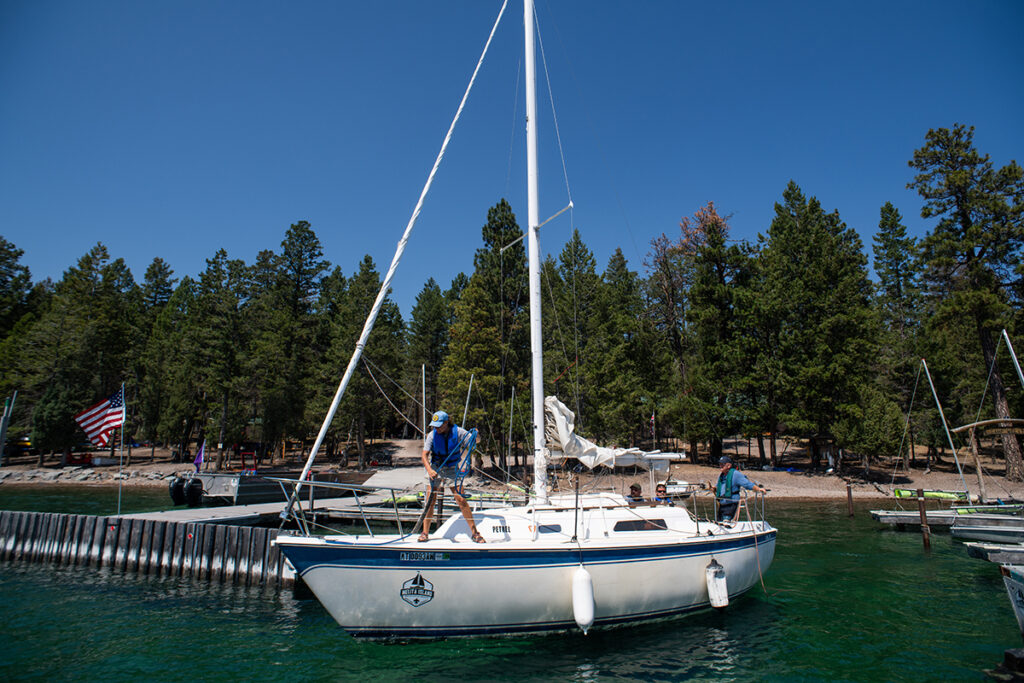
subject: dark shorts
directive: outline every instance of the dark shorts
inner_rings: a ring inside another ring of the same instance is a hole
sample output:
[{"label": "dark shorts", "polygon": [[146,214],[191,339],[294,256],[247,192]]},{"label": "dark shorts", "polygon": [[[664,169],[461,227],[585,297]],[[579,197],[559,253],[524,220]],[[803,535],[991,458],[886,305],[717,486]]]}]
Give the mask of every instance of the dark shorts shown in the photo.
[{"label": "dark shorts", "polygon": [[718,500],[718,506],[717,521],[733,521],[737,511],[739,503],[738,501],[724,500]]}]

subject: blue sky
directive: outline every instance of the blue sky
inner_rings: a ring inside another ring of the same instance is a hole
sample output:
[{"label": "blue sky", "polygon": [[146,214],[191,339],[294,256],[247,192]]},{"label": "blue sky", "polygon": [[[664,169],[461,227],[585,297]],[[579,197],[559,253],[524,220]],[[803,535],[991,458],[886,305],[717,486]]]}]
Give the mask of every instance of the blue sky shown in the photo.
[{"label": "blue sky", "polygon": [[[346,2],[0,0],[0,234],[20,247],[35,279],[58,278],[98,241],[127,262],[139,282],[152,258],[162,256],[179,276],[198,274],[219,247],[250,264],[262,249],[278,249],[289,224],[307,219],[323,242],[325,258],[351,275],[365,253],[386,269],[501,3],[492,0]],[[557,254],[576,226],[603,269],[617,246],[639,272],[654,236],[678,234],[678,221],[712,200],[730,219],[734,238],[753,240],[766,230],[789,179],[857,229],[869,250],[882,203],[893,201],[913,234],[921,236],[934,225],[919,218],[921,200],[904,186],[913,176],[906,164],[930,128],[974,124],[976,146],[998,165],[1024,158],[1024,3],[1015,1],[693,2],[538,0],[538,11],[574,210],[542,229],[542,249]],[[512,1],[415,231],[393,292],[406,316],[428,276],[447,286],[458,271],[470,272],[488,208],[505,196],[525,223],[523,100],[516,92],[522,52],[522,8]],[[545,84],[539,105],[542,219],[566,206],[567,195]]]}]

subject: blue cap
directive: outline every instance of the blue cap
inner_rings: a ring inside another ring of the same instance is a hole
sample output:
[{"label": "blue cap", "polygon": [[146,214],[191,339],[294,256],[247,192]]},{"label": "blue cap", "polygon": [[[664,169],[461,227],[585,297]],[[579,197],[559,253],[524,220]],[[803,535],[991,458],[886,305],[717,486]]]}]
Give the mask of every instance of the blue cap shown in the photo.
[{"label": "blue cap", "polygon": [[728,463],[732,463],[732,459],[728,456],[722,456],[719,460],[719,465],[723,465]]},{"label": "blue cap", "polygon": [[450,419],[447,413],[443,411],[437,411],[432,415],[432,420],[429,424],[430,427],[439,427]]}]

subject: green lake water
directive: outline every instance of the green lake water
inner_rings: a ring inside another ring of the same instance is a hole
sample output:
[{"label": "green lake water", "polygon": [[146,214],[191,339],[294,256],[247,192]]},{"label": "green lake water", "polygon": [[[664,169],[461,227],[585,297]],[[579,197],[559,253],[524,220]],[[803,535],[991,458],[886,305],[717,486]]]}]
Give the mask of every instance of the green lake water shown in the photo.
[{"label": "green lake water", "polygon": [[[1021,638],[996,565],[967,557],[964,546],[943,534],[933,535],[931,552],[924,553],[919,534],[882,529],[866,512],[872,505],[858,505],[855,517],[848,518],[845,501],[812,503],[770,502],[769,519],[779,530],[776,558],[760,585],[722,612],[710,611],[660,623],[604,631],[502,639],[460,639],[421,643],[364,643],[348,637],[315,600],[295,600],[290,591],[276,592],[96,570],[14,562],[0,563],[0,638],[5,645],[0,664],[0,680],[206,681],[455,680],[601,681],[605,680],[986,681],[985,670],[1001,662],[1004,649],[1021,646]],[[60,491],[50,488],[0,488],[0,508],[108,514],[111,489]],[[122,510],[167,508],[166,491],[124,490]]]}]

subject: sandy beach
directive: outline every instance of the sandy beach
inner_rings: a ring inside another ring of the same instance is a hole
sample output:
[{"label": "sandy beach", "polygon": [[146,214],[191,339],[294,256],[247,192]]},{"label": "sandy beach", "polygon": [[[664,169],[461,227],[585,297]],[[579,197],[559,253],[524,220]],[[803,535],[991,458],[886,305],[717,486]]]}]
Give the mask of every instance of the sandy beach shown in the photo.
[{"label": "sandy beach", "polygon": [[[855,500],[890,498],[894,487],[956,490],[965,488],[952,460],[948,458],[928,472],[924,471],[924,459],[919,459],[919,467],[894,470],[895,462],[873,464],[870,472],[864,472],[862,466],[847,464],[839,473],[811,470],[809,455],[791,448],[786,454],[779,472],[760,470],[756,459],[737,458],[740,468],[752,479],[768,488],[769,499],[846,499],[848,482]],[[168,449],[137,449],[132,453],[131,464],[122,468],[117,465],[76,465],[61,467],[58,458],[46,458],[43,467],[38,467],[38,456],[24,456],[8,459],[0,469],[0,497],[5,486],[50,484],[81,485],[111,485],[120,482],[129,486],[166,486],[174,476],[194,470],[189,463],[173,463]],[[640,483],[645,495],[650,495],[652,478],[646,471],[621,468],[612,473],[585,474],[582,481],[584,488],[611,490],[624,493],[632,482]],[[373,444],[368,454],[371,461],[385,454],[390,456],[393,468],[420,468],[420,439],[396,439]],[[988,457],[982,463],[987,498],[1024,499],[1024,483],[1008,481],[1003,475],[1005,466]],[[693,483],[716,481],[718,467],[681,462],[672,465],[671,479]],[[486,467],[485,474],[472,476],[469,483],[472,487],[498,490],[502,487],[489,477],[499,478],[498,469]],[[979,484],[974,466],[963,462],[965,480],[972,496],[978,496]],[[296,452],[274,465],[297,468],[301,466],[301,454]],[[570,484],[562,477],[556,475],[554,487],[563,490]],[[341,463],[317,463],[317,468],[342,469]],[[355,469],[355,459],[350,457],[348,469]]]},{"label": "sandy beach", "polygon": [[[860,465],[853,467],[849,463],[839,472],[812,471],[808,454],[790,447],[778,472],[758,469],[756,460],[738,456],[739,465],[750,479],[769,488],[768,499],[846,499],[848,482],[855,500],[868,498],[883,499],[891,496],[894,487],[948,490],[963,490],[963,484],[951,458],[947,458],[927,472],[923,469],[924,458],[919,459],[917,468],[894,470],[895,461],[876,463],[867,474]],[[118,464],[61,466],[58,457],[46,458],[43,467],[38,467],[38,456],[22,456],[6,459],[0,470],[0,496],[4,487],[53,484],[92,486],[121,483],[126,486],[164,487],[175,477],[194,470],[190,463],[172,462],[170,450],[142,448],[133,451],[130,465],[119,468]],[[645,495],[651,495],[652,476],[646,471],[620,468],[613,473],[584,474],[581,485],[585,488],[626,492],[630,483],[640,483]],[[368,449],[368,460],[372,461],[387,454],[395,468],[420,468],[420,439],[380,441]],[[1024,483],[1006,481],[1003,464],[990,455],[982,463],[987,498],[1024,499]],[[714,482],[719,473],[718,467],[682,462],[671,465],[671,479],[692,483]],[[485,474],[477,474],[467,483],[474,488],[500,490],[501,486],[490,478],[501,478],[497,468],[485,467]],[[973,465],[961,462],[965,482],[973,497],[978,495],[979,481]],[[301,468],[302,454],[296,451],[274,465],[281,467]],[[317,468],[355,470],[356,458],[350,457],[347,469],[340,463],[317,463]],[[556,476],[553,488],[563,490],[571,485],[562,476]],[[369,469],[383,469],[372,464]]]}]

